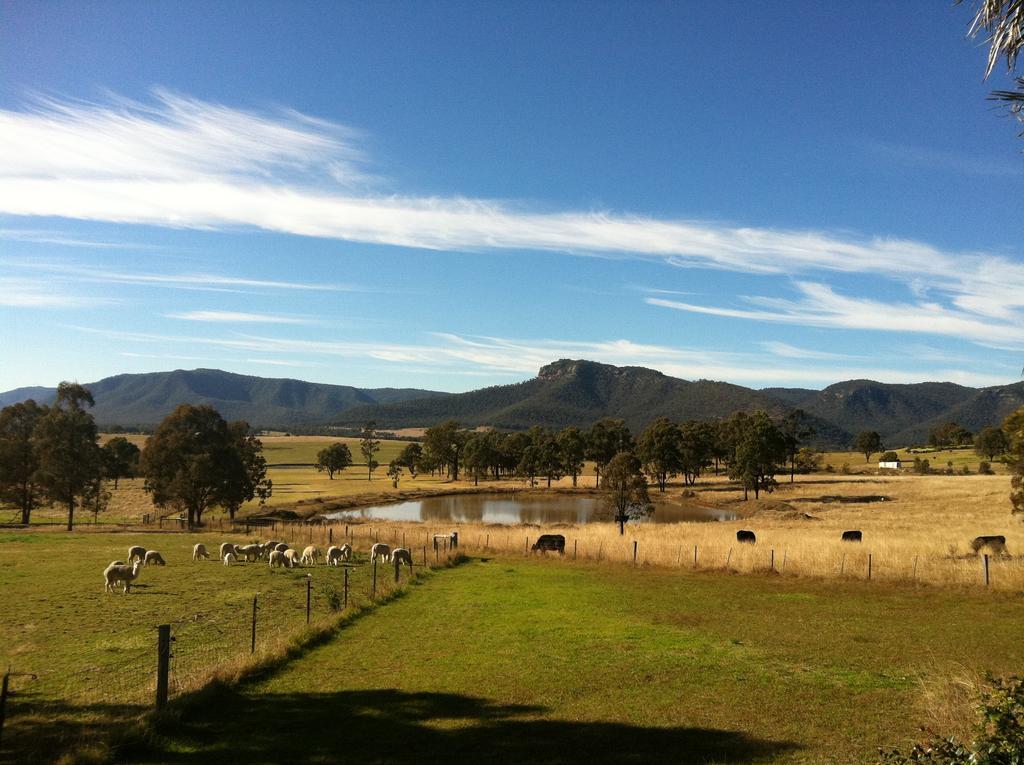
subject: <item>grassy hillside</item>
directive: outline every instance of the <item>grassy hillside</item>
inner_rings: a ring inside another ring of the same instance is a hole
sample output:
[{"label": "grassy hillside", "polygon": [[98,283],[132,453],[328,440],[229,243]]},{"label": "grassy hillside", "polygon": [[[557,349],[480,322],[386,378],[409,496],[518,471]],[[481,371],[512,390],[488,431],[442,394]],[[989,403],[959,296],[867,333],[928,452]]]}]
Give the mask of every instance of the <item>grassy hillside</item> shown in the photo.
[{"label": "grassy hillside", "polygon": [[347,627],[333,640],[258,682],[221,693],[185,712],[159,748],[125,756],[130,763],[275,762],[282,751],[294,763],[332,762],[341,746],[352,761],[382,763],[449,762],[469,752],[482,762],[572,764],[658,762],[872,762],[879,746],[904,745],[920,736],[919,725],[951,725],[960,713],[957,681],[972,681],[985,671],[1016,672],[1024,658],[1016,626],[1024,615],[1024,603],[1011,595],[981,595],[794,581],[776,577],[741,577],[508,557],[478,560],[436,576],[430,585]]},{"label": "grassy hillside", "polygon": [[928,434],[932,429],[949,422],[955,422],[975,433],[987,426],[1000,424],[1005,418],[1024,405],[1024,382],[1011,385],[987,388],[975,392],[967,398],[925,422],[906,428],[892,437],[893,442],[910,444],[927,442]]}]

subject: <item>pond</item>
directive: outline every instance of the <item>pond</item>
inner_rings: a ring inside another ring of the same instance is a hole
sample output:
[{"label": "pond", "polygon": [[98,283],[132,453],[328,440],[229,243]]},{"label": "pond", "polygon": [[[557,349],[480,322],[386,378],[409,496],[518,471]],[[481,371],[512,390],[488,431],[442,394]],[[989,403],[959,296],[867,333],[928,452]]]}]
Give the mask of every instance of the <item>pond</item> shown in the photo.
[{"label": "pond", "polygon": [[[591,496],[525,494],[519,495],[494,493],[490,494],[462,494],[441,496],[353,509],[327,514],[327,519],[336,520],[355,518],[400,521],[473,522],[514,524],[521,523],[547,524],[562,523],[582,524],[596,520],[601,504],[600,498]],[[682,505],[670,504],[656,504],[656,510],[648,520],[659,523],[732,520],[737,516],[726,511],[697,504]]]}]

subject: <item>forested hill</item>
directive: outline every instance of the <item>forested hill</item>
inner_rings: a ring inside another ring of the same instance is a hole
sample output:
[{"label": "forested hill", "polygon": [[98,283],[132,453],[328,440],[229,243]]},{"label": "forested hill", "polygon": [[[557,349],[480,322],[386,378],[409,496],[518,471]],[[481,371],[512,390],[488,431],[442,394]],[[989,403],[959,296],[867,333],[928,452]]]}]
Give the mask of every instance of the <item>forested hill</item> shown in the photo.
[{"label": "forested hill", "polygon": [[[292,430],[333,426],[358,427],[373,419],[381,430],[431,426],[452,418],[467,427],[484,426],[518,430],[537,425],[560,428],[570,424],[585,427],[604,417],[624,418],[635,433],[661,415],[677,420],[722,418],[738,411],[764,410],[777,417],[800,408],[818,433],[812,441],[820,446],[847,447],[862,430],[876,430],[890,447],[926,443],[931,429],[953,421],[973,432],[999,423],[1024,403],[1024,383],[978,389],[950,383],[886,384],[864,379],[837,383],[820,391],[796,388],[769,388],[757,390],[722,382],[681,380],[647,368],[614,366],[583,360],[561,360],[544,366],[535,379],[453,395],[416,389],[371,389],[255,377],[205,369],[159,373],[119,375],[87,384],[97,401],[93,413],[101,427],[114,425],[152,427],[180,403],[213,404],[227,419],[244,419],[257,428]],[[0,406],[31,398],[45,404],[53,399],[54,389],[33,387],[0,393]]]},{"label": "forested hill", "polygon": [[492,387],[442,398],[428,398],[387,405],[354,406],[334,422],[351,427],[373,419],[382,428],[423,427],[454,419],[467,426],[486,425],[517,430],[535,425],[562,427],[570,424],[586,427],[602,417],[619,417],[636,432],[661,415],[678,420],[722,418],[738,411],[764,410],[777,416],[801,408],[817,432],[813,442],[823,446],[848,447],[861,430],[877,430],[889,447],[925,443],[932,428],[952,420],[975,432],[986,425],[996,425],[1024,402],[1024,383],[981,389],[949,383],[888,384],[867,380],[840,382],[820,391],[795,388],[751,389],[722,382],[680,380],[647,368],[619,367],[579,360],[561,360],[543,367],[536,378],[517,384]]},{"label": "forested hill", "polygon": [[784,402],[755,390],[722,382],[680,380],[651,369],[636,367],[619,367],[582,360],[560,360],[542,368],[536,378],[517,384],[497,386],[441,398],[430,398],[387,405],[353,407],[336,420],[336,425],[355,426],[374,419],[381,428],[428,426],[453,418],[468,426],[487,425],[508,429],[523,429],[535,425],[562,427],[569,425],[588,426],[601,417],[623,418],[636,432],[659,416],[683,419],[726,416],[736,411],[766,410],[774,414],[783,414],[788,408]]},{"label": "forested hill", "polygon": [[[143,374],[122,374],[86,384],[97,402],[91,412],[102,427],[115,425],[151,427],[157,424],[178,405],[184,403],[213,405],[227,420],[245,420],[257,428],[286,429],[322,426],[349,408],[359,405],[386,404],[425,396],[442,397],[449,394],[417,389],[361,389],[349,386],[312,383],[291,379],[265,378],[235,374],[213,369],[197,369]],[[54,397],[56,389],[33,387],[0,393],[0,407],[33,397],[38,403],[49,403]]]}]

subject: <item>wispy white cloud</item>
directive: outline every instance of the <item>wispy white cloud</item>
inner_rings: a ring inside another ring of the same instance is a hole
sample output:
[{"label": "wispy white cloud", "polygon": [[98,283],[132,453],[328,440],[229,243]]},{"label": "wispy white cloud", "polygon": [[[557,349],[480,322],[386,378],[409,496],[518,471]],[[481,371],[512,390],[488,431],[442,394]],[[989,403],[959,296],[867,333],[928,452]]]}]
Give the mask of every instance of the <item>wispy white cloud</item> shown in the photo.
[{"label": "wispy white cloud", "polygon": [[784,342],[776,341],[765,341],[760,344],[767,352],[775,356],[792,359],[848,360],[857,358],[856,356],[815,350],[797,347]]},{"label": "wispy white cloud", "polygon": [[296,317],[267,314],[216,310],[196,310],[192,311],[164,314],[168,318],[200,322],[225,323],[254,323],[277,324],[307,324],[316,323],[312,320]]},{"label": "wispy white cloud", "polygon": [[402,343],[306,340],[239,334],[222,337],[204,337],[117,331],[76,326],[77,330],[124,342],[151,344],[182,344],[191,347],[209,347],[263,354],[287,354],[287,365],[293,365],[295,357],[318,358],[336,357],[394,364],[396,369],[411,368],[443,374],[472,374],[521,379],[534,375],[540,367],[560,358],[585,358],[611,364],[649,367],[682,379],[712,379],[756,386],[786,384],[822,386],[844,379],[865,378],[888,382],[918,382],[923,377],[972,385],[998,385],[1012,381],[1006,377],[960,368],[889,368],[844,363],[838,359],[823,359],[826,363],[816,364],[807,359],[789,367],[762,353],[730,353],[638,343],[629,340],[585,341],[554,339],[522,339],[457,335],[449,333],[428,333],[422,343]]},{"label": "wispy white cloud", "polygon": [[796,285],[802,296],[797,300],[749,295],[745,300],[755,308],[737,308],[707,305],[653,297],[646,298],[647,304],[688,312],[715,316],[820,327],[932,334],[967,339],[982,345],[1011,349],[1024,349],[1024,324],[997,320],[934,302],[899,303],[843,296],[825,284],[799,281]]},{"label": "wispy white cloud", "polygon": [[274,359],[249,358],[244,360],[248,363],[263,365],[298,368],[324,367],[325,365],[321,363],[309,361],[301,361]]},{"label": "wispy white cloud", "polygon": [[892,278],[952,301],[963,311],[1005,316],[1024,306],[1024,266],[1008,255],[943,251],[919,241],[733,226],[709,221],[668,220],[602,211],[542,212],[495,200],[384,195],[367,191],[358,134],[348,128],[289,111],[260,114],[157,91],[153,102],[145,105],[114,99],[103,105],[46,101],[23,111],[0,111],[0,211],[23,216],[50,216],[192,228],[250,227],[315,237],[440,250],[530,249],[605,256],[656,259],[676,266],[721,269],[767,274],[860,273]]},{"label": "wispy white cloud", "polygon": [[23,308],[85,308],[111,304],[116,301],[106,298],[82,295],[70,289],[65,284],[13,277],[0,276],[0,306]]},{"label": "wispy white cloud", "polygon": [[1024,178],[1024,168],[1018,163],[1009,163],[932,147],[907,145],[881,141],[870,141],[865,144],[870,151],[889,161],[906,166],[920,167],[935,170],[950,171],[964,175]]}]

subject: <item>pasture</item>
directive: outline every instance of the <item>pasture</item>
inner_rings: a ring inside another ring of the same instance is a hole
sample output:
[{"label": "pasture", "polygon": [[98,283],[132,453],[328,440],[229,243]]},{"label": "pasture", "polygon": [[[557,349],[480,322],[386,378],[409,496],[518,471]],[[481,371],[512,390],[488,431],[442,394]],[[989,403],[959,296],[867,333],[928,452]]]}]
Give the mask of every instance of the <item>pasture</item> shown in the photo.
[{"label": "pasture", "polygon": [[[226,567],[216,558],[220,541],[247,542],[242,536],[204,534],[31,531],[0,533],[0,586],[4,618],[0,623],[0,665],[39,676],[35,681],[17,677],[0,762],[50,762],[49,755],[84,736],[88,740],[110,732],[152,705],[155,685],[156,625],[171,624],[175,638],[170,678],[172,697],[204,683],[216,669],[242,666],[250,660],[253,597],[258,596],[256,657],[272,654],[306,627],[307,574],[311,574],[310,623],[319,626],[337,618],[343,605],[347,569],[349,609],[360,609],[370,602],[373,586],[371,568],[365,564],[368,545],[357,548],[353,566],[271,570],[265,561]],[[132,543],[161,551],[168,565],[143,567],[129,595],[104,593],[102,571],[112,559],[124,560]],[[377,595],[391,591],[394,576],[386,565],[378,572]],[[192,546],[199,540],[210,549],[212,560],[192,562]],[[309,540],[296,539],[293,544],[300,549]]]},{"label": "pasture", "polygon": [[504,763],[785,762],[871,762],[879,746],[903,745],[920,737],[920,725],[953,730],[963,721],[971,686],[984,671],[1018,671],[1024,656],[1018,636],[1024,605],[1017,595],[871,587],[859,583],[737,576],[501,556],[480,558],[437,575],[425,586],[348,626],[333,639],[269,675],[201,700],[161,729],[156,746],[124,753],[123,763],[276,763],[282,756],[298,765],[347,759],[364,763],[412,763],[473,760]]}]

